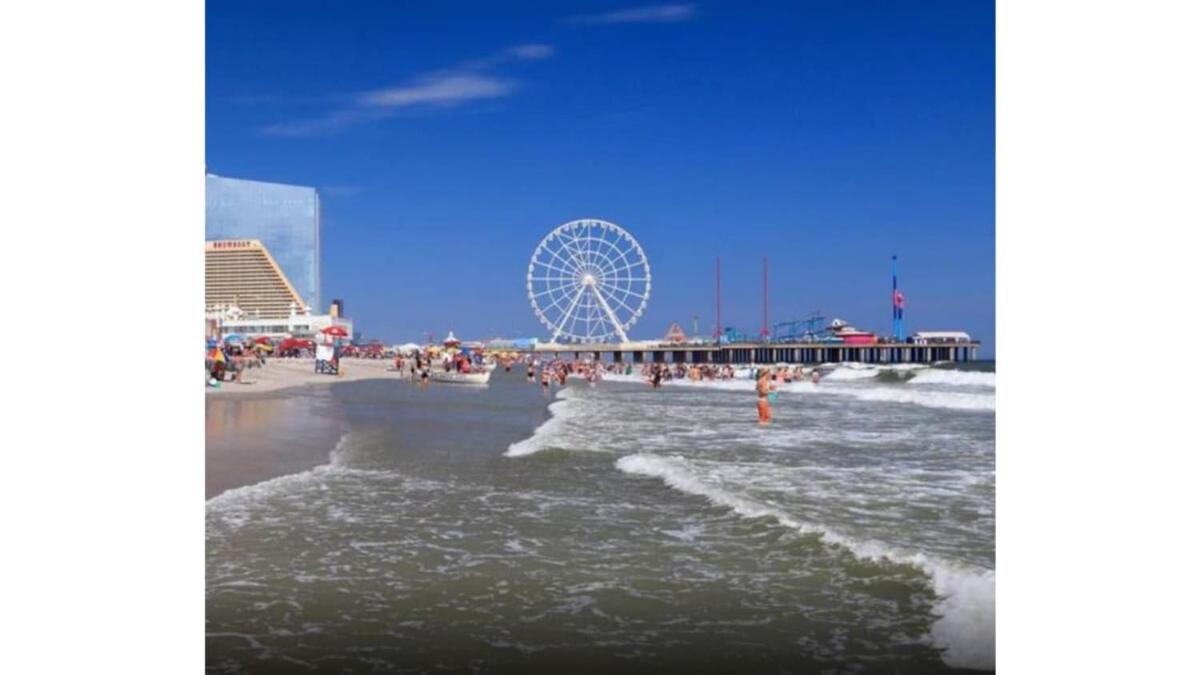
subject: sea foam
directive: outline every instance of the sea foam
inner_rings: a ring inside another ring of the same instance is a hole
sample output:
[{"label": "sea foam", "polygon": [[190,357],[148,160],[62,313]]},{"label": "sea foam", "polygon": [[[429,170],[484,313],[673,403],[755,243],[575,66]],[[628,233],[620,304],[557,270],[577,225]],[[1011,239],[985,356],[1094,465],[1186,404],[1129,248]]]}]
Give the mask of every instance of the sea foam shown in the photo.
[{"label": "sea foam", "polygon": [[950,666],[986,670],[995,668],[995,641],[994,632],[995,588],[994,570],[967,567],[922,554],[902,551],[881,542],[859,540],[820,525],[802,521],[782,510],[736,492],[724,483],[714,484],[697,471],[689,460],[679,455],[667,456],[636,454],[620,458],[615,464],[618,469],[629,474],[659,479],[666,485],[685,493],[706,498],[710,503],[728,508],[747,518],[771,517],[782,525],[803,533],[820,535],[824,541],[840,546],[864,560],[887,560],[916,567],[930,577],[937,600],[935,611],[937,617],[931,628],[929,638],[934,645],[942,649],[942,658]]},{"label": "sea foam", "polygon": [[516,457],[529,455],[550,447],[549,441],[557,436],[569,419],[576,415],[570,404],[574,396],[570,388],[564,387],[557,392],[556,399],[549,407],[550,417],[537,428],[531,437],[511,444],[503,455],[510,457]]},{"label": "sea foam", "polygon": [[910,380],[910,384],[932,384],[971,387],[978,387],[995,388],[995,372],[951,370],[950,369],[928,369],[920,371]]},{"label": "sea foam", "polygon": [[[837,369],[816,385],[809,381],[797,382],[782,385],[779,390],[784,393],[846,397],[868,402],[911,404],[926,407],[970,411],[995,411],[995,394],[987,392],[939,391],[885,383],[866,385],[854,380],[864,381],[874,378],[881,371],[871,367],[857,368]],[[705,380],[672,379],[664,382],[663,387],[678,387],[745,392],[754,392],[755,382],[749,379]],[[645,384],[643,376],[634,375],[607,375],[603,381]],[[857,373],[852,376],[843,376],[840,380],[831,376],[839,372]]]}]

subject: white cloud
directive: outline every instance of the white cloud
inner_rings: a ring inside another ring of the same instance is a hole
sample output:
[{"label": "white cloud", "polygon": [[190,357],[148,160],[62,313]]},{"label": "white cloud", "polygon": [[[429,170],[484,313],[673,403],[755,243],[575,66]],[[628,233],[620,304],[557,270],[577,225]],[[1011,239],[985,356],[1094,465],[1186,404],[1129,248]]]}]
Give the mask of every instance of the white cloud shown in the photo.
[{"label": "white cloud", "polygon": [[431,107],[450,107],[474,101],[502,98],[511,95],[519,88],[519,82],[489,74],[499,65],[516,60],[539,60],[548,58],[554,54],[554,48],[546,44],[531,43],[518,45],[497,52],[483,59],[462,63],[450,70],[427,73],[403,84],[354,94],[351,98],[353,105],[329,113],[321,117],[293,122],[270,125],[261,129],[262,133],[281,136],[307,136],[390,117],[400,109],[420,106]]},{"label": "white cloud", "polygon": [[433,105],[453,105],[473,100],[504,97],[515,90],[516,86],[513,82],[482,75],[466,74],[426,76],[410,84],[368,92],[359,97],[361,104],[368,106],[386,108],[396,108],[426,104]]},{"label": "white cloud", "polygon": [[554,51],[552,46],[544,44],[527,44],[523,45],[519,45],[507,51],[517,58],[530,60],[534,60],[547,58],[553,55]]},{"label": "white cloud", "polygon": [[643,6],[595,14],[581,15],[570,18],[570,22],[594,25],[604,25],[634,23],[675,23],[689,20],[695,16],[695,4],[663,4]]}]

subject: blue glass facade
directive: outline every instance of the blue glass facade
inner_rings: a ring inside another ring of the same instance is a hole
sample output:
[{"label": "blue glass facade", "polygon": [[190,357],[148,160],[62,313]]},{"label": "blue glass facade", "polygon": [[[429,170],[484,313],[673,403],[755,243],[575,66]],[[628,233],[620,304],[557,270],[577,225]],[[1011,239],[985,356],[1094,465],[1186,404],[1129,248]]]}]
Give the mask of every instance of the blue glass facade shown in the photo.
[{"label": "blue glass facade", "polygon": [[206,178],[206,240],[229,239],[258,239],[263,243],[298,293],[314,312],[324,312],[320,303],[320,206],[318,194],[315,188],[229,178],[208,174]]}]

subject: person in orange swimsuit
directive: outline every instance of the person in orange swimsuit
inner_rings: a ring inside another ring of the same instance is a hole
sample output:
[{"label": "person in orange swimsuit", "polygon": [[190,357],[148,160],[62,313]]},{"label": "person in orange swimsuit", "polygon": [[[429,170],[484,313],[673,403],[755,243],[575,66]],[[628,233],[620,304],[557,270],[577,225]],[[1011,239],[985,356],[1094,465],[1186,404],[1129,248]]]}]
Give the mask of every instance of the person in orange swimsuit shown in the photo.
[{"label": "person in orange swimsuit", "polygon": [[756,383],[758,418],[759,424],[767,424],[771,423],[772,413],[768,398],[771,388],[770,380],[768,370],[765,368],[759,371],[758,378]]}]

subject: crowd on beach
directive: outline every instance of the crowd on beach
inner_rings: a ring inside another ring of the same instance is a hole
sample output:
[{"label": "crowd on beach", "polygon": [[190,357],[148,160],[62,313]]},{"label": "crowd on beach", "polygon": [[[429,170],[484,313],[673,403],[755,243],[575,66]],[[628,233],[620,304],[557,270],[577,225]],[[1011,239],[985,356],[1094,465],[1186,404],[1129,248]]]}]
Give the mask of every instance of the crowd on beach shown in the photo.
[{"label": "crowd on beach", "polygon": [[[593,384],[613,375],[633,376],[636,372],[650,387],[659,388],[673,380],[698,382],[747,379],[746,374],[727,364],[648,363],[641,364],[579,360],[570,361],[556,357],[546,359],[530,354],[520,356],[514,353],[489,355],[477,350],[461,349],[456,346],[428,347],[400,353],[386,353],[386,357],[394,357],[394,371],[406,373],[424,386],[428,384],[432,369],[465,374],[476,373],[501,365],[507,372],[523,366],[528,383],[539,383],[546,392],[553,386],[565,386],[569,378],[576,377]],[[239,341],[208,344],[205,364],[206,384],[214,388],[227,381],[244,383],[243,376],[248,369],[265,367],[269,355],[278,358],[315,358],[314,343],[301,341],[289,341],[275,345],[260,343],[245,345]],[[760,424],[770,424],[771,406],[779,386],[808,380],[815,384],[821,377],[817,368],[804,369],[801,365],[749,367],[749,375],[754,380]],[[341,358],[385,358],[383,351],[339,347],[334,350],[335,364]]]},{"label": "crowd on beach", "polygon": [[313,340],[295,339],[290,338],[275,342],[260,338],[252,342],[247,342],[241,339],[210,340],[206,342],[205,360],[205,380],[208,387],[218,388],[225,382],[249,384],[244,378],[244,373],[248,370],[265,367],[270,359],[315,359],[316,345]]},{"label": "crowd on beach", "polygon": [[243,375],[246,370],[266,366],[266,350],[245,347],[240,343],[224,343],[207,347],[205,361],[206,385],[215,387],[219,387],[221,383],[228,381],[243,383]]},{"label": "crowd on beach", "polygon": [[403,373],[407,371],[411,379],[419,379],[423,385],[430,380],[430,373],[433,368],[438,368],[445,372],[455,372],[464,374],[480,372],[487,367],[487,358],[480,352],[467,349],[426,347],[395,355],[393,370]]},{"label": "crowd on beach", "polygon": [[[499,363],[509,372],[515,364],[524,367],[528,382],[541,382],[545,387],[552,384],[565,385],[568,378],[573,376],[594,384],[611,375],[633,376],[636,372],[647,383],[656,388],[671,380],[704,381],[721,381],[748,378],[728,364],[685,364],[647,363],[637,367],[631,363],[606,363],[588,360],[541,359],[528,355],[518,359],[500,359]],[[774,384],[789,384],[807,379],[815,383],[819,381],[820,373],[816,368],[805,369],[798,366],[767,366],[759,368],[750,367],[750,379],[758,379],[764,372]]]},{"label": "crowd on beach", "polygon": [[[558,358],[543,361],[531,355],[519,361],[524,365],[527,381],[531,383],[539,382],[544,391],[549,391],[551,385],[565,386],[570,377],[575,376],[594,384],[609,375],[633,376],[635,368],[631,363],[607,363],[585,360],[566,361]],[[821,379],[820,370],[813,368],[806,370],[801,366],[777,365],[757,367],[751,366],[749,373],[755,381],[756,404],[759,424],[766,425],[772,422],[772,407],[780,386],[810,380],[814,385]],[[683,364],[650,363],[641,365],[637,372],[645,382],[654,388],[660,388],[670,380],[705,381],[719,381],[739,379],[739,373],[729,364]],[[500,360],[506,371],[510,371],[515,360]]]}]

